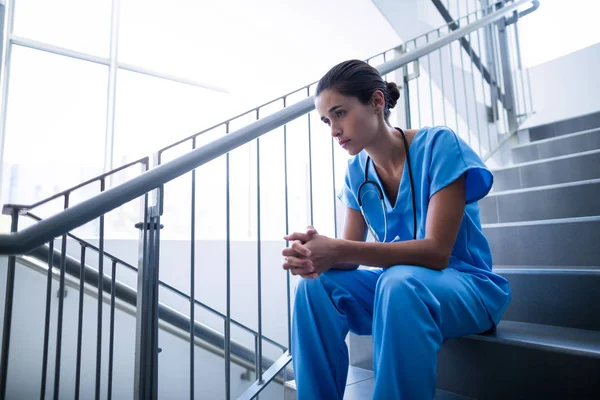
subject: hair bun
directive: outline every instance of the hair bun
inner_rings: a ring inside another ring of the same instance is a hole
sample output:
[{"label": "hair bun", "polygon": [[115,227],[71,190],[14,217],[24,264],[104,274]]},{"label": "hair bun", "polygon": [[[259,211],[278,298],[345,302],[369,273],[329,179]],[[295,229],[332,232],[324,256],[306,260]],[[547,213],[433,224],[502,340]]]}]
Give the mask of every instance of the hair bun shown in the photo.
[{"label": "hair bun", "polygon": [[398,87],[396,83],[394,82],[385,82],[389,94],[388,107],[390,109],[394,108],[397,103],[397,102],[400,97],[400,92]]}]

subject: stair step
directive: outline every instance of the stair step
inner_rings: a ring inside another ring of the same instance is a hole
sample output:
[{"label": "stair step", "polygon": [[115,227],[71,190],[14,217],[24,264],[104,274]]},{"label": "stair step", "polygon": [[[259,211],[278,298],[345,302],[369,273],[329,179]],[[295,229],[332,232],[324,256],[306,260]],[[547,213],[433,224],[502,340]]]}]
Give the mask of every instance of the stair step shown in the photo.
[{"label": "stair step", "polygon": [[529,137],[531,141],[536,141],[568,134],[581,131],[600,127],[600,112],[584,115],[543,125],[529,128]]},{"label": "stair step", "polygon": [[[374,387],[374,375],[372,370],[365,369],[360,367],[350,366],[349,369],[346,388],[344,398],[346,400],[360,400],[372,398]],[[435,400],[469,400],[468,398],[449,392],[441,390],[437,390]],[[296,400],[296,385],[295,381],[289,381],[285,383],[286,392],[285,399],[288,400]]]},{"label": "stair step", "polygon": [[592,267],[598,265],[600,258],[600,216],[586,217],[491,224],[483,224],[483,231],[489,241],[495,265],[533,265],[556,266],[587,266]]},{"label": "stair step", "polygon": [[600,332],[511,321],[501,321],[495,334],[477,335],[451,340],[444,344],[438,356],[438,387],[450,391],[475,398],[505,399],[510,398],[597,398],[600,394]]},{"label": "stair step", "polygon": [[600,148],[600,128],[597,128],[584,131],[523,144],[515,146],[511,149],[513,162],[518,163],[528,162],[582,152]]},{"label": "stair step", "polygon": [[541,186],[596,179],[600,178],[600,149],[557,157],[517,164],[505,168],[493,170],[494,183],[493,192],[502,191]]},{"label": "stair step", "polygon": [[513,295],[512,300],[503,317],[506,320],[581,329],[600,331],[600,289],[600,268],[592,269],[573,269],[567,268],[549,269],[505,268],[494,267],[494,272],[504,277],[509,281]]},{"label": "stair step", "polygon": [[491,193],[479,202],[481,219],[482,223],[497,223],[579,217],[600,215],[600,179],[575,182],[498,192]]}]

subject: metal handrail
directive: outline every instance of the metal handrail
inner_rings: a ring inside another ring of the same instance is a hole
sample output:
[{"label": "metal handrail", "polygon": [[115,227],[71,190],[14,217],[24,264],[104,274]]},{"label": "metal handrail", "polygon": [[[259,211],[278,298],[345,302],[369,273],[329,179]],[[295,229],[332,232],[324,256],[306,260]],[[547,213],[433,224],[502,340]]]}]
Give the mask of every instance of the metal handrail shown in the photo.
[{"label": "metal handrail", "polygon": [[98,182],[126,169],[135,165],[139,164],[147,166],[149,165],[149,156],[144,157],[123,165],[112,170],[89,179],[81,183],[53,195],[47,198],[30,205],[10,204],[6,204],[3,206],[2,213],[9,216],[14,210],[18,210],[20,214],[21,214],[45,204],[51,201],[69,194],[76,190],[96,182]]},{"label": "metal handrail", "polygon": [[[314,98],[310,97],[240,129],[151,170],[122,184],[50,217],[32,226],[15,233],[0,235],[0,254],[13,255],[26,253],[42,245],[52,239],[93,220],[122,205],[139,197],[188,172],[301,116],[306,114],[314,109]],[[392,72],[480,28],[500,19],[524,5],[530,3],[536,8],[539,4],[539,0],[520,0],[507,5],[483,18],[432,42],[402,55],[398,58],[384,63],[377,68],[382,75]]]}]

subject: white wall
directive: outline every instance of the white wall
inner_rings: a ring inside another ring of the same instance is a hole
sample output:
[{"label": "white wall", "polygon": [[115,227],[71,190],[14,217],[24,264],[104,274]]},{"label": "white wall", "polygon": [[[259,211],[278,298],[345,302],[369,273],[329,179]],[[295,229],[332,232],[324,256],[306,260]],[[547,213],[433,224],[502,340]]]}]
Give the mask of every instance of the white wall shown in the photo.
[{"label": "white wall", "polygon": [[600,110],[600,75],[598,71],[600,64],[600,44],[596,44],[583,49],[553,60],[531,67],[530,72],[533,103],[536,114],[530,117],[523,126],[524,128],[595,112]]}]

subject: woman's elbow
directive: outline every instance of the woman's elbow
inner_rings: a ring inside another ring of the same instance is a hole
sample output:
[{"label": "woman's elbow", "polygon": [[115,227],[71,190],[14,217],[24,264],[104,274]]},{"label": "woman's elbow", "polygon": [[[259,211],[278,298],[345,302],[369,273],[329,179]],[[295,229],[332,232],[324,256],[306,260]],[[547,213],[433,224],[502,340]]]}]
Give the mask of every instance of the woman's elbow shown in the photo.
[{"label": "woman's elbow", "polygon": [[442,271],[448,267],[450,260],[451,255],[451,251],[447,251],[439,248],[437,250],[430,253],[432,255],[431,260],[431,264],[430,264],[433,269]]}]

